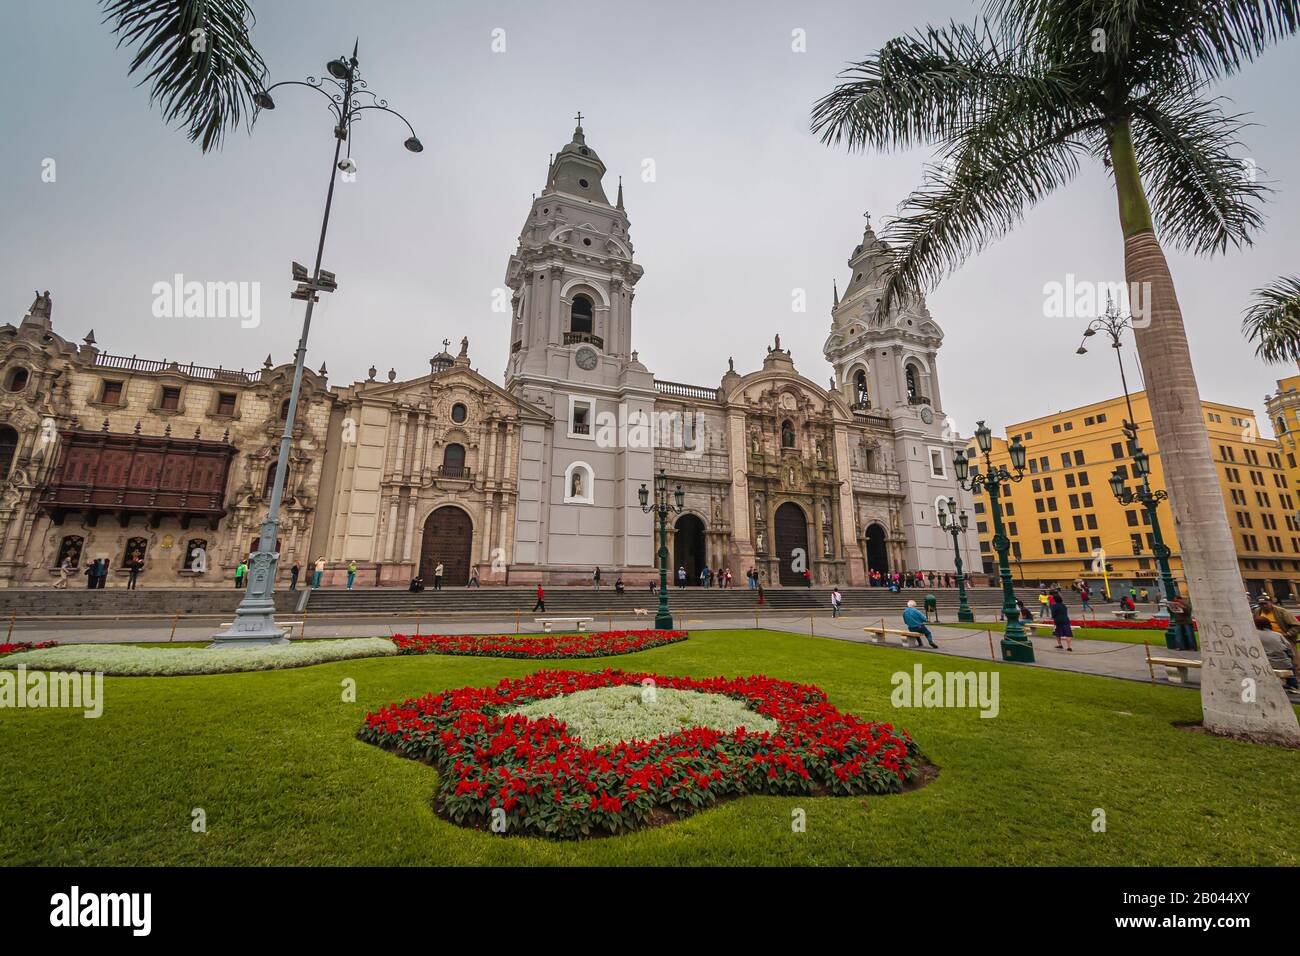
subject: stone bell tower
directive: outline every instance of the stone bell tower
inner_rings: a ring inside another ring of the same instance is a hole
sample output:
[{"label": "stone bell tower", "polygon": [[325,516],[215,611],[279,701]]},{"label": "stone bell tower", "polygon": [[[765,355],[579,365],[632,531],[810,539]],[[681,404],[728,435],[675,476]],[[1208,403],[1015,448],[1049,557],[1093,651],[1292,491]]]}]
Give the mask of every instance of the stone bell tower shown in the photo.
[{"label": "stone bell tower", "polygon": [[[923,297],[915,296],[897,301],[886,316],[877,313],[891,250],[873,231],[868,216],[863,236],[847,261],[852,274],[842,296],[835,290],[830,333],[823,350],[834,369],[834,384],[855,411],[890,419],[894,435],[894,457],[907,503],[901,515],[905,559],[908,570],[946,570],[952,567],[952,543],[938,525],[936,501],[952,496],[975,522],[970,495],[957,485],[952,464],[953,455],[965,447],[944,410],[940,391],[937,358],[944,334],[932,317]],[[967,570],[980,567],[977,536],[973,530],[964,546],[963,559]]]},{"label": "stone bell tower", "polygon": [[580,115],[571,140],[551,159],[542,193],[535,194],[505,276],[512,293],[510,354],[505,385],[514,396],[553,416],[551,426],[525,426],[522,436],[515,560],[510,572],[511,582],[537,581],[563,583],[587,581],[598,565],[604,575],[621,568],[649,569],[654,560],[650,520],[641,510],[637,494],[640,484],[652,480],[653,452],[648,436],[655,395],[653,377],[637,359],[631,339],[633,291],[643,272],[634,258],[620,180],[615,201],[611,204],[602,181],[607,167],[585,138]]}]

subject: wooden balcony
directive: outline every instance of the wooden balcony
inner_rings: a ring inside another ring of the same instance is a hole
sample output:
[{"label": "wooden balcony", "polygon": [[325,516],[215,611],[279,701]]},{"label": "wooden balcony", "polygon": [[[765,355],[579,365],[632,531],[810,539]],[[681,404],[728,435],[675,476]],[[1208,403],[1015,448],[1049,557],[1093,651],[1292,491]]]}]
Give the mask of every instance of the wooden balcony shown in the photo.
[{"label": "wooden balcony", "polygon": [[227,442],[78,430],[61,434],[61,456],[52,481],[41,491],[40,506],[59,524],[68,513],[83,513],[92,527],[103,514],[112,514],[124,527],[133,516],[145,515],[156,528],[164,516],[179,518],[184,528],[194,519],[203,519],[214,529],[226,512],[224,507],[229,468],[237,450]]}]

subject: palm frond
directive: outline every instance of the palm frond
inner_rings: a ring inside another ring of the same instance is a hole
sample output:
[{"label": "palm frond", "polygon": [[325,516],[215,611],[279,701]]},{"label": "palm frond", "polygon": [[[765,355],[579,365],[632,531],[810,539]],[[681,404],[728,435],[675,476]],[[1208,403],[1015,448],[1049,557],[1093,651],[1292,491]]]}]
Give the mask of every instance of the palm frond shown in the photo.
[{"label": "palm frond", "polygon": [[963,263],[967,257],[1009,232],[1037,202],[1073,179],[1078,172],[1080,156],[1088,151],[1087,136],[1098,127],[1095,117],[1084,117],[1072,124],[1048,130],[1031,123],[1009,133],[1001,118],[988,120],[989,125],[1002,125],[1002,138],[992,138],[983,126],[971,131],[947,154],[945,165],[932,168],[927,183],[913,191],[903,203],[900,214],[888,223],[880,236],[892,249],[877,313],[886,315],[894,303],[925,291]]},{"label": "palm frond", "polygon": [[268,68],[250,41],[249,30],[255,19],[247,0],[101,0],[107,22],[112,22],[119,46],[128,45],[135,50],[128,73],[144,72],[140,84],[149,84],[151,102],[159,105],[166,123],[182,122],[189,139],[206,152],[220,146],[227,131],[239,126],[242,118],[253,116],[252,96],[262,88]]},{"label": "palm frond", "polygon": [[989,98],[997,98],[1007,86],[1024,82],[1015,69],[1015,55],[999,49],[982,25],[966,26],[953,23],[945,27],[928,27],[917,35],[892,38],[880,51],[839,74],[843,81],[813,106],[812,127],[827,145],[844,143],[849,149],[877,148],[881,149],[904,148],[935,141],[976,120]]},{"label": "palm frond", "polygon": [[1278,278],[1271,284],[1254,291],[1255,301],[1245,314],[1242,328],[1246,338],[1256,344],[1256,355],[1268,363],[1300,362],[1300,276]]},{"label": "palm frond", "polygon": [[1203,100],[1191,88],[1149,97],[1134,104],[1134,146],[1147,188],[1147,196],[1160,234],[1179,248],[1206,255],[1225,251],[1228,246],[1250,245],[1252,232],[1264,223],[1259,204],[1269,189],[1262,181],[1260,169],[1232,153],[1241,146],[1238,134],[1246,125],[1241,116],[1224,113],[1222,99]]}]

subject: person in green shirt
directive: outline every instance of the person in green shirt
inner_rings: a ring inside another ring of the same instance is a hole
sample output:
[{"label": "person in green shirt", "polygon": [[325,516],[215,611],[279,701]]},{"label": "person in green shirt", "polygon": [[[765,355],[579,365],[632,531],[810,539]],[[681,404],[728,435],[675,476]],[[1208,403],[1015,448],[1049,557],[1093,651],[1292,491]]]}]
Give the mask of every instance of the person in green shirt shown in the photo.
[{"label": "person in green shirt", "polygon": [[357,571],[357,565],[354,559],[347,567],[347,589],[352,589]]},{"label": "person in green shirt", "polygon": [[925,611],[927,622],[931,617],[933,613],[933,620],[937,623],[939,623],[937,608],[937,597],[932,593],[926,593],[924,600]]},{"label": "person in green shirt", "polygon": [[242,588],[245,584],[248,568],[246,561],[241,561],[237,567],[235,573],[235,588]]}]

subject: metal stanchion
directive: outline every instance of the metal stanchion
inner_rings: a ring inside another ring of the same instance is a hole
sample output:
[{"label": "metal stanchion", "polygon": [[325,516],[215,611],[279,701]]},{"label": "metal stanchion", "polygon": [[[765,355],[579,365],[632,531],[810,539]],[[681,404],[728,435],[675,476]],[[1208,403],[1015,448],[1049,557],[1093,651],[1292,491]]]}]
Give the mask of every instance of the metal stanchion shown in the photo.
[{"label": "metal stanchion", "polygon": [[301,640],[305,638],[305,630],[308,617],[308,613],[304,611],[300,627],[300,635],[299,639]]},{"label": "metal stanchion", "polygon": [[997,659],[995,654],[994,649],[991,629],[985,632],[988,638],[991,659],[996,660]]},{"label": "metal stanchion", "polygon": [[6,643],[12,643],[12,636],[16,620],[16,612],[12,612],[11,615],[6,639]]},{"label": "metal stanchion", "polygon": [[518,635],[520,632],[520,624],[521,612],[515,611],[516,623],[516,634]]},{"label": "metal stanchion", "polygon": [[416,616],[416,628],[415,635],[416,637],[420,636],[421,612],[417,611]]},{"label": "metal stanchion", "polygon": [[178,622],[181,613],[178,611],[174,614],[169,637],[169,642],[173,642],[176,631]]}]

